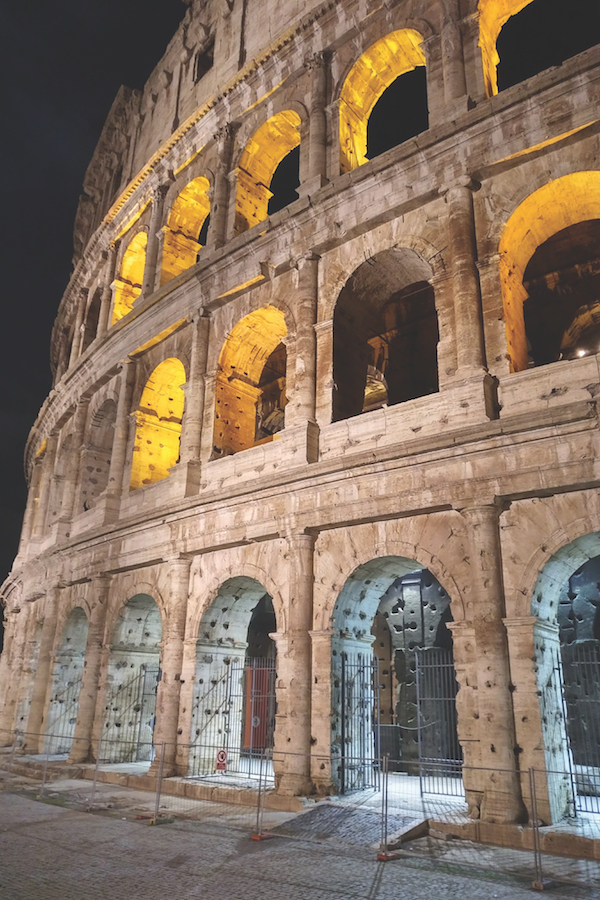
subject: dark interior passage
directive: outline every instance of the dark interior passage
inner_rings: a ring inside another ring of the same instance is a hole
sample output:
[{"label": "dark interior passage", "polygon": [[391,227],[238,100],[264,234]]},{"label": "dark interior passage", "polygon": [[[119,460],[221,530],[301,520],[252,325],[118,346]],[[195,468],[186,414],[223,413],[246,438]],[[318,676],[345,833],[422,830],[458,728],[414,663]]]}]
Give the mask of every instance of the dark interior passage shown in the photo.
[{"label": "dark interior passage", "polygon": [[600,42],[600,4],[595,0],[580,0],[570,5],[561,0],[534,0],[529,5],[508,20],[501,30],[496,44],[500,62],[497,68],[498,88],[501,91],[553,66],[558,66],[568,59]]},{"label": "dark interior passage", "polygon": [[397,77],[384,92],[375,105],[369,117],[367,128],[367,158],[372,159],[429,128],[426,74],[426,66],[418,66],[413,70]]},{"label": "dark interior passage", "polygon": [[297,189],[300,183],[299,169],[300,155],[300,146],[298,145],[283,158],[275,170],[270,185],[270,190],[273,196],[268,201],[268,215],[272,215],[298,199]]}]

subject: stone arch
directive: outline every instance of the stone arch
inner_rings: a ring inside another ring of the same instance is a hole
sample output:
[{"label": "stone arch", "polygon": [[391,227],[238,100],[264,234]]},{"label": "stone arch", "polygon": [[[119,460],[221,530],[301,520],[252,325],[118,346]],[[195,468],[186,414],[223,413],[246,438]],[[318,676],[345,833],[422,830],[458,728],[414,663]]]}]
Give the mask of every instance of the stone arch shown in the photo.
[{"label": "stone arch", "polygon": [[261,125],[248,140],[240,156],[238,166],[238,181],[236,195],[234,232],[238,235],[267,218],[269,200],[272,195],[269,188],[276,168],[286,156],[300,144],[301,135],[300,131],[301,117],[294,109],[287,109],[276,113]]},{"label": "stone arch", "polygon": [[160,669],[160,649],[163,631],[162,611],[154,596],[146,593],[135,593],[116,610],[112,618],[112,628],[106,627],[110,651],[108,666],[104,729],[102,733],[104,743],[103,756],[112,763],[135,762],[150,762],[154,757],[153,736],[156,714],[156,700]]},{"label": "stone arch", "polygon": [[[356,567],[345,581],[336,599],[331,618],[331,666],[332,774],[342,792],[371,785],[373,761],[385,752],[408,773],[424,758],[448,761],[448,775],[457,775],[462,757],[457,733],[456,706],[453,699],[457,691],[452,651],[452,636],[446,624],[452,619],[449,595],[433,575],[412,558],[379,555]],[[417,687],[418,669],[426,673],[430,682],[427,701],[420,701]],[[424,721],[428,728],[419,728]]]},{"label": "stone arch", "polygon": [[112,326],[131,311],[135,302],[141,294],[145,267],[148,237],[146,228],[142,228],[130,239],[122,254],[118,275],[115,279],[111,322]]},{"label": "stone arch", "polygon": [[396,79],[418,67],[426,67],[426,57],[422,48],[423,34],[412,27],[405,27],[382,36],[368,47],[354,63],[343,80],[339,94],[339,118],[340,170],[343,174],[367,162],[367,126],[369,117],[378,100]]},{"label": "stone arch", "polygon": [[346,282],[338,297],[333,315],[333,421],[338,421],[381,407],[421,397],[439,390],[437,351],[439,332],[431,266],[416,251],[397,246],[392,249],[382,251],[361,264]]},{"label": "stone arch", "polygon": [[206,243],[205,233],[210,215],[210,204],[209,195],[210,183],[205,176],[201,175],[193,178],[182,188],[174,200],[168,215],[164,238],[162,262],[160,281],[161,285],[166,283],[196,263],[199,252]]},{"label": "stone arch", "polygon": [[236,575],[222,582],[201,614],[197,632],[196,669],[192,706],[191,745],[189,763],[190,773],[196,776],[214,774],[216,750],[224,749],[228,752],[228,771],[252,773],[256,758],[273,745],[276,707],[275,688],[276,662],[276,645],[271,636],[279,631],[272,597],[260,581],[247,575]]},{"label": "stone arch", "polygon": [[530,193],[515,209],[506,223],[499,245],[500,261],[500,273],[508,351],[512,371],[519,371],[528,367],[529,357],[523,305],[529,296],[523,284],[527,268],[537,250],[556,234],[578,224],[597,219],[600,205],[600,171],[582,171],[561,176]]},{"label": "stone arch", "polygon": [[[286,355],[285,344],[287,329],[285,317],[280,308],[270,305],[251,312],[238,322],[230,332],[221,351],[216,377],[215,422],[213,444],[213,456],[229,455],[257,444],[270,441],[283,426],[286,401]],[[266,432],[267,417],[277,411],[279,417],[270,433]],[[267,385],[265,371],[269,366],[269,379]],[[267,413],[267,406],[273,407]]]},{"label": "stone arch", "polygon": [[82,682],[89,624],[88,614],[76,600],[63,610],[57,634],[61,637],[54,656],[55,662],[52,678],[50,697],[46,719],[44,749],[46,753],[57,754],[68,754],[72,746],[79,705],[79,698]]},{"label": "stone arch", "polygon": [[130,485],[133,490],[155,483],[168,477],[171,469],[178,461],[185,398],[183,388],[186,381],[186,376],[183,364],[178,358],[169,358],[160,363],[151,374],[144,387],[136,415],[136,426]]},{"label": "stone arch", "polygon": [[107,398],[94,412],[89,418],[88,436],[81,455],[81,462],[79,504],[78,511],[84,511],[90,509],[107,487],[114,436],[114,429],[116,420],[117,404],[113,398]]}]

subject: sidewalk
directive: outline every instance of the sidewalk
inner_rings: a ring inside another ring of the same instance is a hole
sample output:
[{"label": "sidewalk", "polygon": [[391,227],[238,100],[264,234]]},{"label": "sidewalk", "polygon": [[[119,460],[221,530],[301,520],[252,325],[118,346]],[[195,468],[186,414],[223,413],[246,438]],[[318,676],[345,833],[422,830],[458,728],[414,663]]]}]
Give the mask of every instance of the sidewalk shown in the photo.
[{"label": "sidewalk", "polygon": [[[416,900],[429,897],[438,900],[523,900],[537,895],[530,888],[530,880],[495,873],[495,854],[516,852],[476,847],[471,853],[483,852],[487,872],[470,869],[458,851],[458,843],[439,841],[439,861],[406,856],[386,863],[377,862],[371,847],[338,843],[325,833],[311,833],[309,818],[315,811],[323,829],[324,806],[312,807],[302,825],[302,815],[265,810],[264,828],[278,836],[262,842],[251,841],[252,818],[245,808],[205,801],[202,820],[168,819],[169,808],[161,810],[169,823],[156,827],[149,825],[155,796],[112,785],[98,785],[96,812],[84,813],[90,782],[71,780],[48,785],[45,803],[34,800],[37,787],[31,780],[0,773],[0,899],[5,900],[159,900],[175,895],[179,900],[264,900]],[[557,900],[593,900],[600,897],[600,886],[554,886],[546,894]]]}]

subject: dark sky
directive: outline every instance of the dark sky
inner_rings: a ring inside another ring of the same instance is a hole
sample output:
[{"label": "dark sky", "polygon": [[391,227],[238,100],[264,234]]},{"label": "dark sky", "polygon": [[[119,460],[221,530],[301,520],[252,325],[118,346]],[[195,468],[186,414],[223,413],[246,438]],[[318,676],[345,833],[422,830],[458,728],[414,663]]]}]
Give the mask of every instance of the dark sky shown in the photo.
[{"label": "dark sky", "polygon": [[3,177],[3,199],[0,217],[2,260],[2,351],[0,355],[0,463],[2,475],[0,494],[0,583],[9,571],[16,552],[26,494],[22,460],[27,434],[51,385],[49,347],[52,324],[71,271],[73,223],[84,174],[119,85],[141,88],[163,53],[186,9],[180,0],[5,0],[0,3],[0,33],[2,37],[0,80],[2,94],[3,132],[0,155]]}]

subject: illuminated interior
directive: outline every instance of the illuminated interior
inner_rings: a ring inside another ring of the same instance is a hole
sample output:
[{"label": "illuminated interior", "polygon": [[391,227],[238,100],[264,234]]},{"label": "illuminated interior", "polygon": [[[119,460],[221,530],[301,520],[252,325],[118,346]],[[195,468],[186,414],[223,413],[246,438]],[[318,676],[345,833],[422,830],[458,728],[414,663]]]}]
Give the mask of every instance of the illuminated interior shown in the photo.
[{"label": "illuminated interior", "polygon": [[284,317],[280,310],[270,306],[249,314],[232,329],[222,349],[216,380],[216,401],[213,458],[233,454],[259,443],[271,441],[276,433],[284,428],[286,369],[286,353],[283,341],[287,332]]},{"label": "illuminated interior", "polygon": [[[544,278],[549,290],[558,274],[539,269],[540,255],[528,271],[528,266],[539,248],[556,235],[581,223],[591,223],[597,219],[600,206],[600,171],[584,171],[561,177],[543,186],[524,200],[513,213],[507,223],[499,246],[500,258],[500,273],[508,353],[511,371],[521,371],[533,364],[543,364],[531,358],[531,334],[529,347],[525,324],[524,303],[532,307],[525,281]],[[575,332],[581,337],[581,325],[589,311],[585,310],[589,297],[589,283],[579,278],[582,299],[573,315],[580,323],[564,325],[564,345],[561,351],[564,355],[572,355]],[[563,260],[567,268],[578,265],[581,273],[582,262],[576,262],[582,241],[593,240],[593,225],[588,225],[585,229],[575,230],[561,237],[571,244],[571,254],[564,253]],[[588,267],[593,277],[594,260],[598,253],[590,251],[592,258],[587,256],[583,265]],[[543,255],[552,257],[552,253]]]},{"label": "illuminated interior", "polygon": [[437,360],[438,326],[433,287],[428,283],[431,273],[430,266],[412,250],[398,248],[383,252],[363,263],[347,281],[339,296],[334,313],[333,358],[334,377],[333,408],[333,421],[338,421],[385,406],[389,406],[436,392],[439,388]]},{"label": "illuminated interior", "polygon": [[235,235],[240,234],[267,218],[269,201],[273,195],[270,187],[274,173],[281,161],[296,147],[300,144],[300,118],[297,113],[291,110],[284,110],[270,118],[255,132],[246,145],[239,161],[235,216]]},{"label": "illuminated interior", "polygon": [[187,380],[183,365],[179,359],[169,358],[156,367],[146,384],[143,391],[139,407],[135,414],[136,426],[131,475],[131,489],[136,489],[163,480],[169,476],[169,469],[178,462],[184,404],[184,395],[183,386]]},{"label": "illuminated interior", "polygon": [[178,195],[170,211],[164,238],[161,274],[161,285],[169,281],[196,263],[198,255],[203,245],[200,241],[201,233],[210,211],[208,192],[210,186],[206,177],[198,177],[190,182]]},{"label": "illuminated interior", "polygon": [[119,273],[115,281],[112,320],[113,325],[130,312],[136,299],[141,295],[146,257],[147,235],[145,231],[140,231],[132,238],[124,252]]},{"label": "illuminated interior", "polygon": [[369,118],[377,102],[387,88],[400,76],[420,66],[426,66],[426,61],[422,46],[422,36],[413,29],[403,29],[389,34],[377,41],[359,58],[350,71],[342,88],[339,107],[340,123],[340,165],[342,174],[367,162],[367,130]]}]

